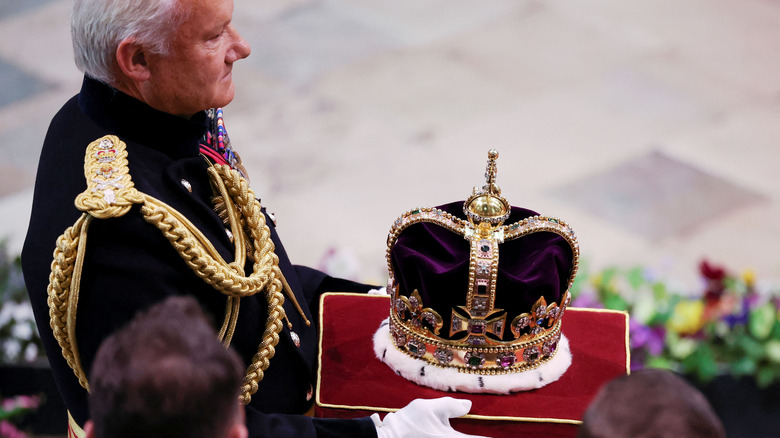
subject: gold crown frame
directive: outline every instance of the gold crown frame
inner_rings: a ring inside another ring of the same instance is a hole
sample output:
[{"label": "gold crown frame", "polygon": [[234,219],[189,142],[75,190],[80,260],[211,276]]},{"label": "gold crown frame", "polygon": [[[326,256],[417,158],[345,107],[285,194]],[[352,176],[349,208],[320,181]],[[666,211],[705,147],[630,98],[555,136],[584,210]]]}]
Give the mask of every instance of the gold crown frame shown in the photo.
[{"label": "gold crown frame", "polygon": [[[579,247],[576,236],[571,227],[557,217],[533,216],[508,225],[502,225],[509,216],[511,208],[495,183],[497,152],[490,150],[486,176],[487,184],[480,190],[476,189],[463,205],[468,222],[436,208],[417,208],[406,212],[395,221],[388,236],[387,258],[389,277],[387,291],[391,298],[389,329],[395,347],[409,356],[440,367],[455,368],[460,372],[487,375],[515,373],[535,368],[548,361],[555,355],[561,336],[561,318],[571,299],[568,289],[572,286],[579,265]],[[444,328],[443,319],[437,311],[425,305],[417,290],[401,295],[395,276],[391,256],[391,252],[401,233],[409,226],[424,222],[433,223],[464,237],[470,244],[470,254],[468,288],[464,305],[451,309],[449,326]],[[561,236],[572,248],[573,262],[566,290],[558,302],[548,304],[541,296],[528,311],[515,315],[510,315],[503,309],[495,309],[496,281],[498,272],[499,248],[501,243],[539,232],[550,232]],[[509,315],[513,317],[509,326],[513,340],[503,341]],[[442,328],[448,333],[448,339],[440,336]]]}]

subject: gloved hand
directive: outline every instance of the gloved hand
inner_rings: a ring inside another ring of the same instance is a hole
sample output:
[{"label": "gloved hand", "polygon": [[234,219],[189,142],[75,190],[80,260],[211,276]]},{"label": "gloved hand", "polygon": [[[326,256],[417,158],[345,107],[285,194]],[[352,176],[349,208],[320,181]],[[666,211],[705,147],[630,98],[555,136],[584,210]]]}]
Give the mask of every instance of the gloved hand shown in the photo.
[{"label": "gloved hand", "polygon": [[377,430],[378,438],[431,438],[436,437],[487,438],[460,433],[450,426],[449,419],[462,416],[468,413],[471,407],[471,400],[455,399],[451,397],[443,397],[435,399],[417,399],[396,412],[387,414],[382,421],[377,413],[371,416]]}]

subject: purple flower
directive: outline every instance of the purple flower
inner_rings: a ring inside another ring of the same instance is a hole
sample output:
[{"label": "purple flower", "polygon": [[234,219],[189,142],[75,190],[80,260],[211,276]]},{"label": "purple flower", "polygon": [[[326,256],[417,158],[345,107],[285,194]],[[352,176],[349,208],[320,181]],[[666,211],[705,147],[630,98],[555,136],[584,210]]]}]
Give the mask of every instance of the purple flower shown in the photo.
[{"label": "purple flower", "polygon": [[36,396],[20,395],[4,399],[0,404],[0,408],[6,411],[10,411],[21,408],[22,409],[33,409],[38,407],[40,403],[40,398]]},{"label": "purple flower", "polygon": [[604,308],[603,304],[596,298],[594,294],[589,291],[584,291],[580,294],[572,301],[572,307],[595,308]]},{"label": "purple flower", "polygon": [[728,324],[729,328],[733,328],[736,325],[743,325],[747,324],[749,317],[749,312],[751,307],[750,298],[746,297],[742,299],[742,304],[736,313],[728,314],[722,319]]},{"label": "purple flower", "polygon": [[762,300],[760,295],[753,291],[749,291],[745,298],[744,303],[748,311],[752,310],[758,307],[762,304]]},{"label": "purple flower", "polygon": [[632,352],[631,359],[631,370],[632,372],[640,370],[645,368],[644,364],[646,359],[644,352],[639,352],[639,355]]},{"label": "purple flower", "polygon": [[22,432],[13,425],[8,421],[4,420],[0,422],[0,437],[7,438],[25,438],[28,436]]},{"label": "purple flower", "polygon": [[661,326],[651,328],[651,335],[646,345],[647,350],[654,356],[658,356],[661,355],[664,349],[666,333],[665,328]]},{"label": "purple flower", "polygon": [[655,327],[649,327],[642,324],[631,318],[629,323],[631,336],[630,343],[632,349],[637,349],[644,348],[652,356],[658,356],[662,354],[664,347],[665,333],[665,329],[659,326]]},{"label": "purple flower", "polygon": [[21,395],[17,397],[17,401],[18,405],[16,406],[26,409],[33,409],[38,407],[40,403],[40,397],[37,396]]}]

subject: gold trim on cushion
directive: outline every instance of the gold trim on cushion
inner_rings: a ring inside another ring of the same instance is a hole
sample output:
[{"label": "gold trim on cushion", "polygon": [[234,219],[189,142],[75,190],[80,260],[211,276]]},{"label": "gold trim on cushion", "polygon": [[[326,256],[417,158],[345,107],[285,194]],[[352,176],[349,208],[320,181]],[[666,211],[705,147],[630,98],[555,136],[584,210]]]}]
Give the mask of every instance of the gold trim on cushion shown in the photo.
[{"label": "gold trim on cushion", "polygon": [[625,318],[625,338],[626,370],[626,374],[631,374],[631,362],[630,339],[630,333],[629,329],[630,325],[629,315],[627,311],[623,311],[608,309],[597,309],[591,308],[573,307],[569,307],[569,309],[585,312],[608,313],[623,314]]}]

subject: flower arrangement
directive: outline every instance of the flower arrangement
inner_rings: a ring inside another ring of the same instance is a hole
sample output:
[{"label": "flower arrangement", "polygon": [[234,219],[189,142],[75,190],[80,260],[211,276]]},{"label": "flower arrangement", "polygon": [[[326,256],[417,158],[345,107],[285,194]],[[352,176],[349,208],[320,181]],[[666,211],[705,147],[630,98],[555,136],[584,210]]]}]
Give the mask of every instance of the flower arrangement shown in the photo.
[{"label": "flower arrangement", "polygon": [[633,369],[647,367],[666,368],[695,377],[704,384],[719,375],[752,376],[759,387],[765,388],[780,382],[780,287],[768,285],[758,286],[753,272],[749,271],[737,276],[705,260],[699,266],[702,283],[696,290],[685,292],[679,286],[662,280],[651,270],[640,268],[623,269],[609,268],[592,275],[580,274],[573,288],[574,306],[604,308],[626,311],[630,314],[630,348]]},{"label": "flower arrangement", "polygon": [[28,363],[45,360],[45,356],[22,275],[20,257],[9,257],[5,242],[0,242],[0,363]]},{"label": "flower arrangement", "polygon": [[12,421],[17,419],[36,409],[40,404],[40,397],[21,395],[4,399],[0,403],[0,438],[24,438],[28,436],[27,434],[17,428]]}]

